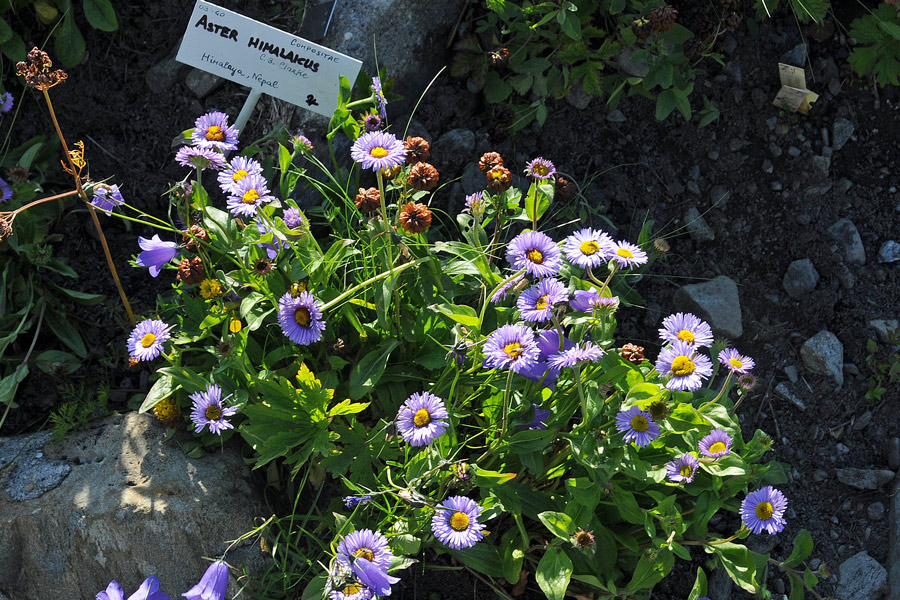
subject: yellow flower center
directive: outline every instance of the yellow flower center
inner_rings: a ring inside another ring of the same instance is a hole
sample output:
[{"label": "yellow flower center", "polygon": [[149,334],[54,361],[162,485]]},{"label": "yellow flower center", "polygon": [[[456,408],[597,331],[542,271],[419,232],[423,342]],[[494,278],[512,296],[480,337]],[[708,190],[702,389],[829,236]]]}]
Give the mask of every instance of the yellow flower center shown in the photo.
[{"label": "yellow flower center", "polygon": [[526,252],[526,257],[532,262],[536,264],[543,264],[544,260],[544,256],[540,250],[536,249],[532,249]]},{"label": "yellow flower center", "polygon": [[370,155],[374,158],[383,158],[389,155],[389,151],[383,147],[377,146],[370,150]]},{"label": "yellow flower center", "polygon": [[742,361],[737,358],[732,358],[727,362],[735,369],[741,369],[743,365]]},{"label": "yellow flower center", "polygon": [[592,240],[588,240],[581,243],[579,247],[580,252],[585,255],[590,256],[596,253],[600,250],[600,246],[596,241]]},{"label": "yellow flower center", "polygon": [[259,192],[255,189],[251,189],[244,193],[242,197],[241,202],[245,204],[255,204],[260,197]]},{"label": "yellow flower center", "polygon": [[232,177],[233,181],[236,182],[240,181],[240,180],[249,175],[249,173],[245,170],[241,169],[236,171],[235,172]]},{"label": "yellow flower center", "polygon": [[142,337],[141,342],[142,347],[148,348],[154,343],[156,339],[156,335],[152,333],[147,333]]},{"label": "yellow flower center", "polygon": [[424,427],[428,425],[432,420],[430,414],[427,409],[423,408],[416,412],[413,419],[414,425],[418,428]]},{"label": "yellow flower center", "polygon": [[311,320],[311,315],[309,309],[305,307],[298,307],[294,313],[294,319],[297,324],[303,327],[309,327]]},{"label": "yellow flower center", "polygon": [[206,140],[211,141],[225,141],[225,132],[219,125],[214,125],[209,127],[205,135]]},{"label": "yellow flower center", "polygon": [[695,364],[688,356],[677,356],[672,363],[672,372],[677,376],[681,377],[689,375],[695,371]]},{"label": "yellow flower center", "polygon": [[210,420],[219,420],[222,416],[222,410],[217,404],[213,404],[206,408],[205,414],[206,418]]},{"label": "yellow flower center", "polygon": [[492,169],[489,173],[489,175],[493,180],[498,181],[502,181],[504,174],[502,170],[500,169]]},{"label": "yellow flower center", "polygon": [[709,453],[712,454],[726,451],[727,447],[725,443],[721,441],[717,441],[709,446]]},{"label": "yellow flower center", "polygon": [[634,254],[629,250],[625,248],[619,248],[616,252],[617,255],[626,258],[634,258]]},{"label": "yellow flower center", "polygon": [[503,347],[503,352],[511,359],[517,359],[524,351],[524,350],[521,344],[517,342],[512,342]]},{"label": "yellow flower center", "polygon": [[631,428],[635,431],[639,433],[646,432],[649,428],[649,423],[646,417],[640,415],[636,415],[631,420]]},{"label": "yellow flower center", "polygon": [[546,309],[549,305],[549,295],[544,295],[537,299],[535,305],[535,309],[542,310]]},{"label": "yellow flower center", "polygon": [[153,410],[154,416],[163,421],[172,419],[178,416],[178,407],[176,402],[170,397],[166,397],[155,406]]},{"label": "yellow flower center", "polygon": [[464,531],[468,528],[470,521],[469,516],[462,512],[456,511],[450,518],[449,523],[452,529],[456,531]]},{"label": "yellow flower center", "polygon": [[761,502],[756,506],[755,513],[758,518],[762,520],[768,520],[772,518],[774,512],[774,508],[772,504],[768,502]]},{"label": "yellow flower center", "polygon": [[689,465],[682,465],[679,470],[679,474],[683,477],[690,477],[693,471],[692,467]]},{"label": "yellow flower center", "polygon": [[351,596],[360,592],[362,589],[361,585],[357,583],[353,583],[344,587],[341,591],[344,595]]},{"label": "yellow flower center", "polygon": [[691,331],[687,330],[680,330],[677,335],[677,338],[682,341],[689,343],[694,343],[695,339],[694,335]]},{"label": "yellow flower center", "polygon": [[361,547],[354,552],[355,557],[363,558],[369,561],[373,561],[375,557],[373,550],[367,547]]},{"label": "yellow flower center", "polygon": [[533,173],[540,176],[547,176],[549,173],[549,169],[546,165],[542,164],[537,164],[532,170]]},{"label": "yellow flower center", "polygon": [[202,281],[200,287],[201,296],[205,299],[211,299],[219,297],[222,293],[222,286],[217,280],[207,279]]}]

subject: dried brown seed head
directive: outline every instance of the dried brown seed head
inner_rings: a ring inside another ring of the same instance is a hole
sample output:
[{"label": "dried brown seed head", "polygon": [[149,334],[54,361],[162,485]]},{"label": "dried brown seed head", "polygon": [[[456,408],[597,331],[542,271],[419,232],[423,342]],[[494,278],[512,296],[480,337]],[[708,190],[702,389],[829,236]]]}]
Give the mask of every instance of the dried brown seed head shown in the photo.
[{"label": "dried brown seed head", "polygon": [[361,212],[368,214],[376,211],[381,207],[381,197],[378,189],[373,187],[367,188],[369,189],[361,188],[360,187],[354,201],[356,206]]},{"label": "dried brown seed head", "polygon": [[407,165],[422,161],[427,161],[430,157],[430,143],[421,137],[414,137],[410,136],[403,142],[407,153],[406,160]]},{"label": "dried brown seed head", "polygon": [[495,166],[486,173],[487,182],[486,183],[486,188],[493,193],[497,193],[505,191],[511,186],[512,180],[512,176],[510,171],[504,167],[500,166]]},{"label": "dried brown seed head", "polygon": [[431,224],[432,216],[431,211],[424,205],[420,203],[409,202],[401,208],[399,219],[401,227],[406,231],[410,233],[422,233],[428,230]]},{"label": "dried brown seed head", "polygon": [[439,174],[436,168],[430,164],[425,162],[418,162],[410,170],[407,180],[410,186],[417,190],[424,191],[428,191],[433,189],[437,186],[439,178]]},{"label": "dried brown seed head", "polygon": [[188,284],[196,284],[203,280],[206,274],[205,267],[202,261],[198,256],[191,258],[186,258],[182,259],[179,265],[176,277],[177,281]]},{"label": "dried brown seed head", "polygon": [[478,163],[479,169],[486,174],[493,168],[497,166],[502,167],[504,163],[500,154],[495,152],[488,152],[483,154]]}]

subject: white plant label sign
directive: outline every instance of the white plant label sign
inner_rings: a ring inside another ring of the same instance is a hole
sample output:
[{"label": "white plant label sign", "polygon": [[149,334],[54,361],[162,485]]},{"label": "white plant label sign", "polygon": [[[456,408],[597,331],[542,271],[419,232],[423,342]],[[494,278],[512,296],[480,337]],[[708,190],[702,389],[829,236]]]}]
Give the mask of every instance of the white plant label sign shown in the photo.
[{"label": "white plant label sign", "polygon": [[325,116],[330,118],[337,107],[339,90],[339,76],[347,77],[352,85],[363,63],[358,60],[205,1],[197,0],[176,58],[178,61]]}]

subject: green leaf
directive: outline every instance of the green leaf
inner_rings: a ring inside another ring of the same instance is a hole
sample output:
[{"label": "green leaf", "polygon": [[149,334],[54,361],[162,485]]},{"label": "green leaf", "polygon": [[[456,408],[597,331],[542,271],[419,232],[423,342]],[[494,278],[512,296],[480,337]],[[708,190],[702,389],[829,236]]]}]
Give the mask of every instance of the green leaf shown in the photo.
[{"label": "green leaf", "polygon": [[86,18],[93,28],[108,32],[116,31],[118,27],[116,15],[110,0],[84,0],[83,8]]},{"label": "green leaf", "polygon": [[14,63],[26,60],[26,51],[24,42],[18,33],[13,33],[11,39],[1,44],[0,49],[4,55]]},{"label": "green leaf", "polygon": [[25,378],[28,375],[29,369],[27,364],[22,364],[11,374],[0,380],[0,403],[5,404],[10,404],[12,403],[19,385]]},{"label": "green leaf", "polygon": [[170,396],[175,389],[175,383],[172,377],[164,374],[155,382],[147,394],[138,411],[140,413],[144,413],[150,411],[154,406],[167,397]]},{"label": "green leaf", "polygon": [[437,304],[429,306],[430,309],[445,315],[449,317],[453,320],[467,327],[477,329],[479,325],[479,318],[474,308],[467,305],[458,305],[447,303]]},{"label": "green leaf", "polygon": [[698,598],[707,597],[707,578],[702,568],[698,567],[695,582],[688,597],[688,600],[698,600]]},{"label": "green leaf", "polygon": [[349,395],[352,400],[358,400],[364,396],[379,382],[391,353],[401,342],[392,339],[383,341],[378,347],[367,354],[362,359],[352,370],[349,381]]},{"label": "green leaf", "polygon": [[663,121],[672,113],[676,106],[676,97],[672,89],[668,89],[661,92],[657,98],[655,117],[657,121]]},{"label": "green leaf", "polygon": [[55,52],[63,66],[68,67],[73,67],[78,65],[81,61],[86,48],[85,41],[81,33],[75,24],[74,17],[70,11],[64,17],[59,28],[57,29],[56,38],[54,46]]},{"label": "green leaf", "polygon": [[631,580],[627,586],[629,590],[649,589],[654,586],[666,576],[671,569],[674,563],[674,557],[672,552],[667,549],[661,549],[653,560],[645,554],[642,554],[635,569]]},{"label": "green leaf", "polygon": [[520,541],[518,535],[515,535],[515,531],[512,531],[513,535],[510,535],[508,540],[503,546],[503,558],[502,565],[504,573],[504,578],[512,585],[518,583],[520,577],[525,554],[523,550],[519,547]]},{"label": "green leaf", "polygon": [[13,36],[14,32],[5,19],[0,18],[0,44],[6,44]]},{"label": "green leaf", "polygon": [[565,594],[574,569],[571,559],[562,551],[553,546],[548,546],[538,565],[535,576],[539,586],[549,600],[564,600]]},{"label": "green leaf", "polygon": [[731,542],[728,542],[705,547],[707,552],[711,551],[717,555],[732,580],[745,590],[751,593],[757,593],[759,586],[755,579],[757,565],[755,559],[745,546]]},{"label": "green leaf", "polygon": [[791,568],[795,568],[803,562],[813,551],[814,545],[811,535],[807,530],[803,529],[795,536],[793,543],[793,548],[790,555],[781,565],[781,567]]},{"label": "green leaf", "polygon": [[575,530],[575,524],[572,518],[565,513],[552,511],[546,511],[538,514],[538,517],[545,526],[549,530],[560,539],[567,541]]},{"label": "green leaf", "polygon": [[53,350],[49,350],[40,353],[35,358],[35,363],[40,369],[46,373],[57,375],[69,375],[81,367],[81,361],[73,355],[63,351]]},{"label": "green leaf", "polygon": [[490,103],[500,103],[506,100],[511,94],[513,90],[512,86],[501,78],[495,71],[491,71],[487,77],[484,90],[486,100]]},{"label": "green leaf", "polygon": [[472,547],[464,550],[459,550],[447,549],[448,553],[464,564],[490,577],[501,578],[505,575],[502,564],[502,559],[496,547],[488,543],[479,543]]},{"label": "green leaf", "polygon": [[626,5],[626,0],[610,0],[609,10],[610,14],[615,15],[621,13],[625,9]]},{"label": "green leaf", "polygon": [[104,301],[106,297],[101,294],[91,294],[78,291],[51,284],[53,288],[78,304],[87,305],[94,305]]},{"label": "green leaf", "polygon": [[346,399],[329,409],[328,414],[329,417],[340,415],[355,414],[361,412],[367,408],[370,403],[351,403],[350,399]]},{"label": "green leaf", "polygon": [[565,11],[565,18],[561,25],[562,32],[573,40],[577,41],[581,39],[582,35],[582,31],[580,21],[574,12]]},{"label": "green leaf", "polygon": [[45,313],[45,320],[54,334],[80,358],[87,358],[87,350],[80,334],[70,322],[70,315],[63,311],[58,311],[52,308],[48,307]]}]

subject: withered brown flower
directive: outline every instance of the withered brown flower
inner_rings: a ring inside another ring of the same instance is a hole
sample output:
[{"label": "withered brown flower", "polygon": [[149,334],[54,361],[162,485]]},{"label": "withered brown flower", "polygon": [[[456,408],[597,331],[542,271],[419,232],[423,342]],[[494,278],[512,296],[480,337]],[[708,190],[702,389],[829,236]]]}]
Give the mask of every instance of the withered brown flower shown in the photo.
[{"label": "withered brown flower", "polygon": [[644,359],[644,347],[639,346],[631,343],[626,343],[621,350],[621,354],[624,359],[634,364],[640,364]]},{"label": "withered brown flower", "polygon": [[272,261],[268,259],[259,259],[253,263],[253,268],[256,273],[260,275],[264,275],[268,274],[271,270],[273,266]]},{"label": "withered brown flower", "polygon": [[430,164],[425,162],[418,162],[411,168],[407,179],[410,186],[417,190],[424,191],[432,190],[437,186],[439,178],[439,174],[436,168]]},{"label": "withered brown flower", "polygon": [[488,152],[483,154],[478,163],[479,169],[486,174],[493,168],[497,166],[501,167],[504,165],[502,157],[499,153],[493,152]]},{"label": "withered brown flower", "polygon": [[488,61],[490,66],[494,68],[502,68],[508,66],[511,54],[509,49],[505,47],[498,47],[488,53]]},{"label": "withered brown flower", "polygon": [[409,233],[421,233],[427,231],[430,226],[432,218],[431,211],[424,205],[420,203],[409,202],[400,209],[399,220],[402,228]]},{"label": "withered brown flower", "polygon": [[381,205],[381,200],[379,190],[373,187],[366,189],[360,187],[354,201],[357,208],[364,213],[371,213],[377,211]]},{"label": "withered brown flower", "polygon": [[555,183],[555,200],[562,202],[571,202],[577,194],[578,188],[574,182],[563,176],[558,176]]},{"label": "withered brown flower", "polygon": [[487,182],[486,183],[486,188],[493,193],[499,193],[505,191],[511,186],[512,180],[512,174],[508,169],[502,166],[495,166],[486,173]]},{"label": "withered brown flower", "polygon": [[67,75],[63,70],[59,69],[51,71],[53,64],[47,53],[42,51],[35,46],[27,55],[26,61],[21,61],[16,64],[16,73],[25,78],[27,85],[35,89],[42,90],[47,90],[67,79]]},{"label": "withered brown flower", "polygon": [[186,249],[192,252],[197,252],[197,246],[196,241],[199,240],[207,244],[210,240],[209,235],[205,229],[198,225],[192,225],[189,229],[183,232],[183,241]]},{"label": "withered brown flower", "polygon": [[407,153],[406,160],[407,165],[422,161],[427,161],[430,157],[430,143],[421,137],[414,137],[410,136],[403,142]]},{"label": "withered brown flower", "polygon": [[202,261],[198,256],[191,258],[183,258],[180,263],[177,271],[176,280],[187,284],[194,284],[198,283],[204,279],[206,274],[205,267]]},{"label": "withered brown flower", "polygon": [[654,31],[661,32],[668,31],[674,25],[677,18],[678,12],[673,6],[667,4],[660,7],[656,7],[651,10],[649,19],[650,25]]}]

